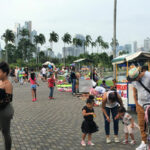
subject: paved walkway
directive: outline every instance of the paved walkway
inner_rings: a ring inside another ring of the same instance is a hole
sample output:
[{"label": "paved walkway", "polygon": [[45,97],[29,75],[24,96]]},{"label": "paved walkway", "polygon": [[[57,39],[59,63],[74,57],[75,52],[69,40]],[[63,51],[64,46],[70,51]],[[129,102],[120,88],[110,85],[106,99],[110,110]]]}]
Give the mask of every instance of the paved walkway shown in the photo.
[{"label": "paved walkway", "polygon": [[[118,144],[113,143],[105,145],[104,122],[102,113],[99,107],[95,108],[97,116],[95,120],[99,127],[100,131],[94,134],[93,135],[93,141],[95,144],[94,148],[88,146],[85,148],[80,145],[81,136],[81,132],[80,128],[83,118],[81,113],[81,109],[86,103],[73,96],[69,93],[64,93],[58,92],[55,88],[55,94],[56,100],[49,100],[48,95],[49,91],[46,83],[40,83],[40,86],[38,88],[38,101],[33,103],[31,100],[31,95],[30,88],[29,84],[21,86],[18,84],[14,84],[14,96],[13,103],[15,110],[15,115],[12,122],[12,126],[11,130],[13,142],[12,146],[12,150],[118,150],[134,150],[138,145],[140,140],[139,131],[136,131],[136,135],[137,145],[135,146]],[[120,124],[120,138],[123,139],[123,131],[121,121]],[[0,138],[0,150],[3,150],[3,140],[4,139]],[[135,114],[132,115],[136,118]],[[113,133],[112,136],[113,139]]]}]

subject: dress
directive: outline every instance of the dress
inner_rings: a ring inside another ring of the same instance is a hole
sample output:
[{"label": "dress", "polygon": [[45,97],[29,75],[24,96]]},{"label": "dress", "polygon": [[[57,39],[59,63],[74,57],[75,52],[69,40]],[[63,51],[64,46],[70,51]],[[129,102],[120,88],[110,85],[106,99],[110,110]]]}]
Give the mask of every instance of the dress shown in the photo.
[{"label": "dress", "polygon": [[[82,122],[81,129],[83,133],[88,134],[93,133],[98,131],[98,127],[94,121],[93,119],[93,115],[87,115],[89,116],[84,116],[84,121]],[[86,106],[84,106],[82,110],[86,110],[86,113],[90,113],[94,112],[94,111],[93,107],[92,109],[90,109]]]}]

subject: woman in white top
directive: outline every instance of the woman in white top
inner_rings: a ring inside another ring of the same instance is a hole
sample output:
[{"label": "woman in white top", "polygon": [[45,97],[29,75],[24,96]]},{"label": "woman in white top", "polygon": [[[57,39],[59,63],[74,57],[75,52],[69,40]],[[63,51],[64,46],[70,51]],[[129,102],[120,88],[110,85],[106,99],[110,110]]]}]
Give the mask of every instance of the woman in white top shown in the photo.
[{"label": "woman in white top", "polygon": [[106,143],[110,143],[111,141],[109,136],[110,134],[110,121],[111,123],[110,116],[110,112],[111,112],[114,125],[114,133],[115,137],[114,140],[117,144],[119,142],[118,135],[118,131],[119,121],[117,118],[115,121],[115,118],[118,112],[118,104],[120,104],[120,106],[123,106],[122,100],[118,93],[114,91],[107,91],[109,92],[105,92],[103,97],[102,104],[102,111],[104,115],[105,127],[106,139]]}]

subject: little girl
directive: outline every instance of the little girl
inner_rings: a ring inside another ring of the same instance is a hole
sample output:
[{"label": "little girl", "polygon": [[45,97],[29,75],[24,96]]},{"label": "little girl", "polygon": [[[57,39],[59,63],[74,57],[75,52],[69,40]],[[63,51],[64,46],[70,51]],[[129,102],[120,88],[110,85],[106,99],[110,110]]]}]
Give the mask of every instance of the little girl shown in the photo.
[{"label": "little girl", "polygon": [[50,74],[50,78],[48,80],[48,87],[50,88],[49,99],[54,99],[53,95],[54,91],[54,85],[55,83],[54,74]]},{"label": "little girl", "polygon": [[91,142],[92,137],[92,133],[96,132],[98,131],[98,127],[94,121],[93,122],[93,117],[95,117],[96,116],[94,112],[93,105],[94,101],[93,103],[93,99],[87,99],[86,106],[83,107],[82,111],[83,117],[84,115],[84,120],[81,126],[81,129],[83,133],[82,138],[81,144],[82,146],[86,146],[85,140],[87,133],[88,135],[88,145],[94,146],[93,145],[95,144]]},{"label": "little girl", "polygon": [[114,118],[116,119],[121,118],[122,120],[122,124],[123,122],[124,126],[125,140],[121,143],[123,144],[127,144],[128,142],[128,134],[130,135],[131,139],[131,140],[130,144],[133,145],[135,144],[134,133],[133,135],[135,127],[139,128],[140,127],[136,124],[132,118],[132,116],[125,111],[127,110],[123,107],[121,107],[118,109],[118,113],[116,117]]},{"label": "little girl", "polygon": [[32,99],[33,102],[37,100],[36,95],[36,85],[38,85],[39,87],[39,85],[36,81],[35,73],[34,73],[32,69],[31,72],[30,76],[29,81],[31,85]]}]

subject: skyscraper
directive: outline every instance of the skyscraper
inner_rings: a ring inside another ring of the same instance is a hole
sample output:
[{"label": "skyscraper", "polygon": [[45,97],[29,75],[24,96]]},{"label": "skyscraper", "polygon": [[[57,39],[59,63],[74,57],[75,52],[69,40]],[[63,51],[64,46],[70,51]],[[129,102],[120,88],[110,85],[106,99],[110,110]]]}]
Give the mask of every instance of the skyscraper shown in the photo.
[{"label": "skyscraper", "polygon": [[144,51],[145,51],[149,52],[150,50],[150,38],[147,37],[144,41]]},{"label": "skyscraper", "polygon": [[130,44],[125,44],[124,46],[124,50],[129,53],[133,52],[132,51],[132,45]]},{"label": "skyscraper", "polygon": [[137,41],[134,41],[133,44],[133,52],[137,52],[138,48],[137,47]]}]

